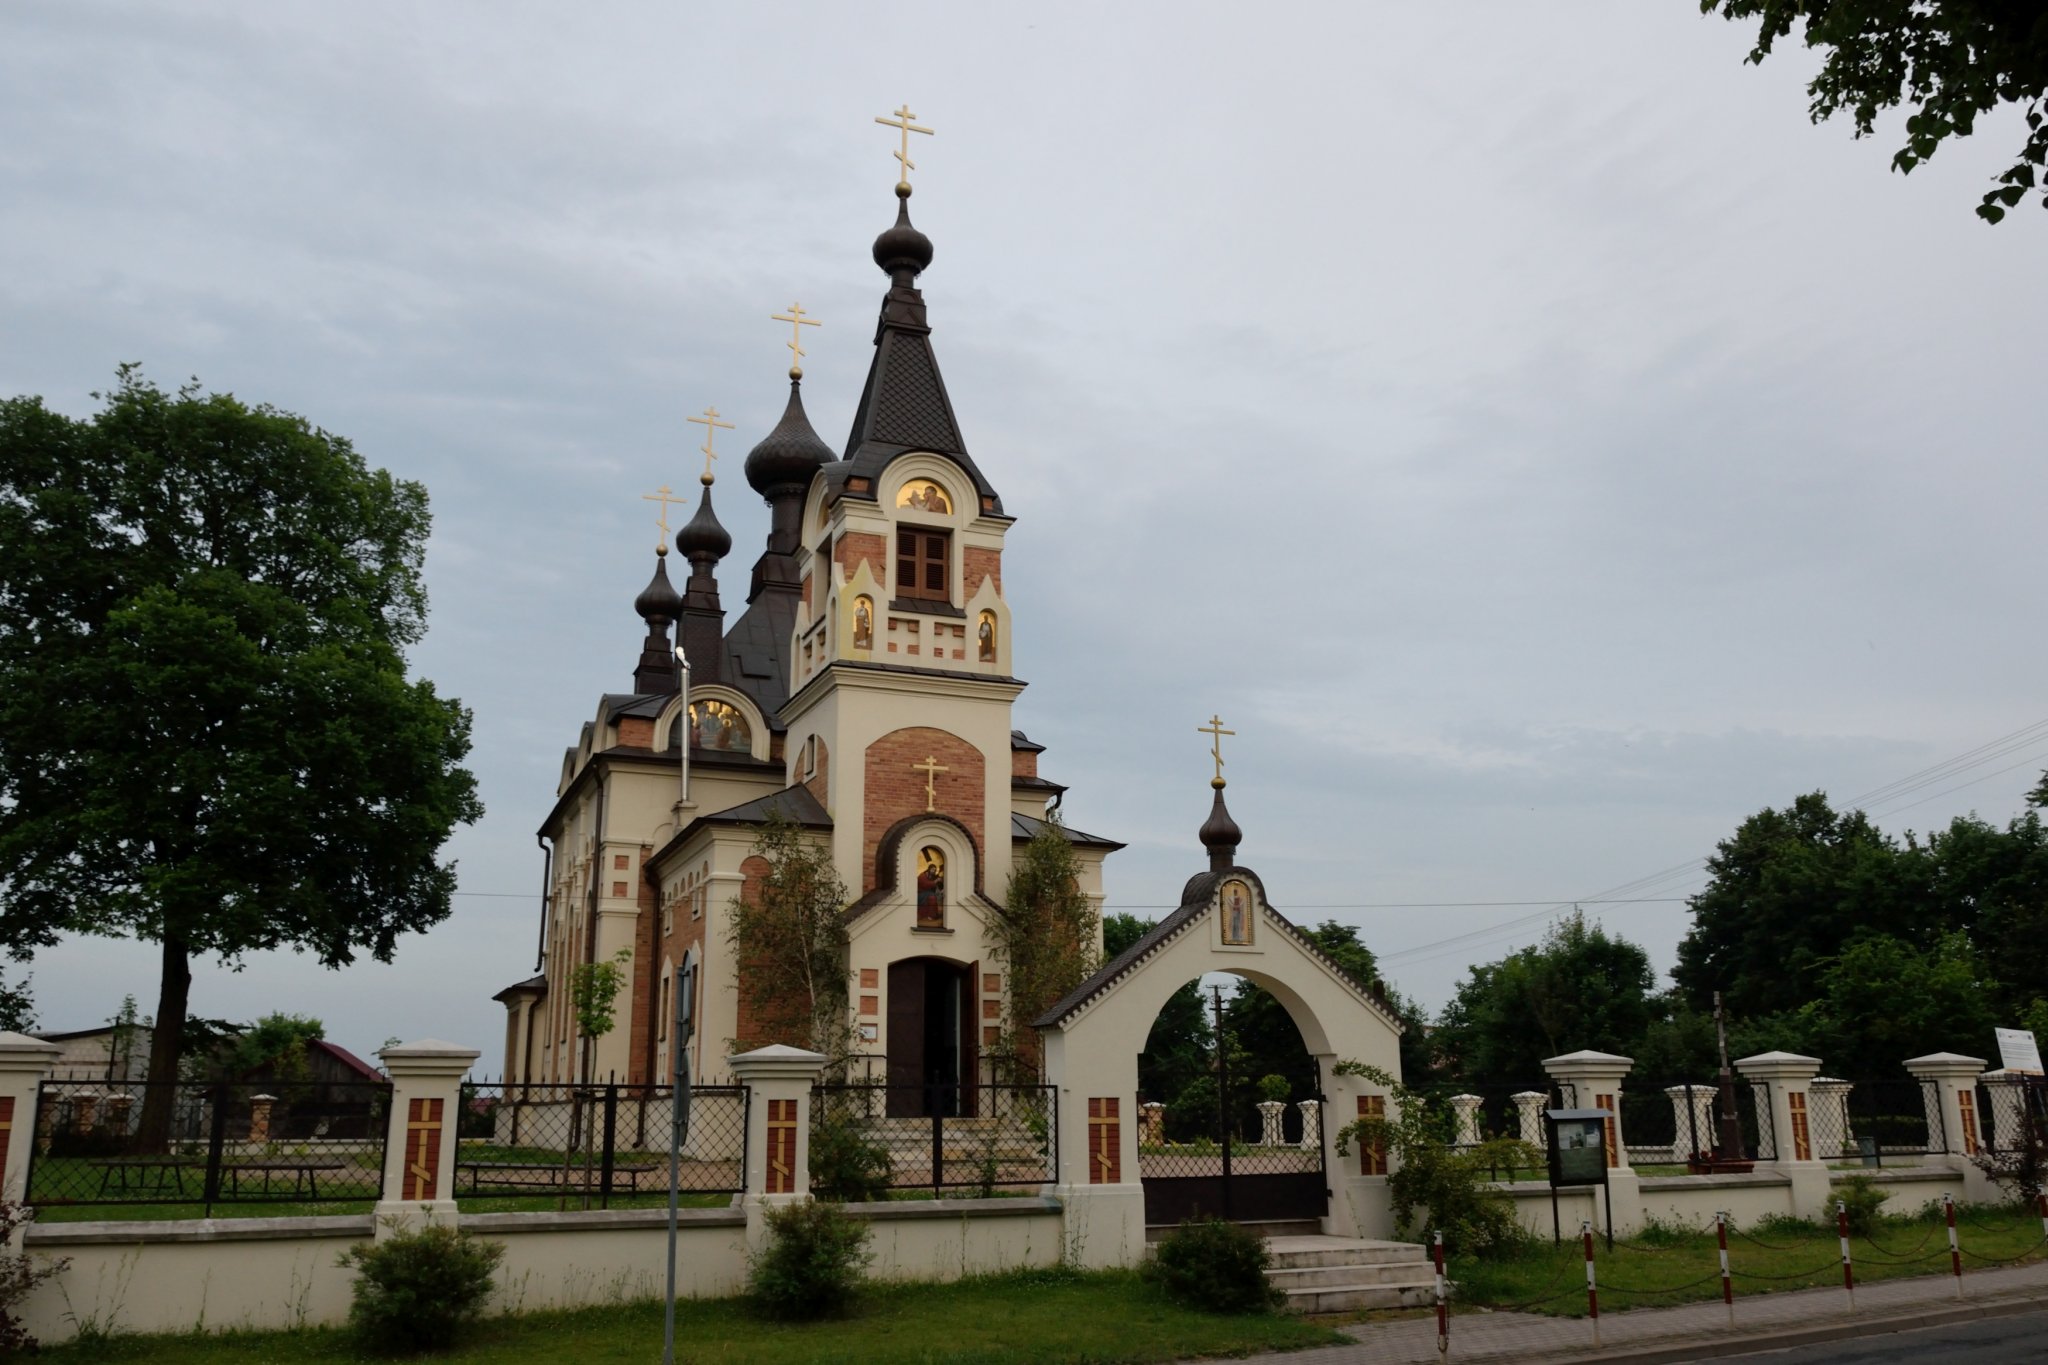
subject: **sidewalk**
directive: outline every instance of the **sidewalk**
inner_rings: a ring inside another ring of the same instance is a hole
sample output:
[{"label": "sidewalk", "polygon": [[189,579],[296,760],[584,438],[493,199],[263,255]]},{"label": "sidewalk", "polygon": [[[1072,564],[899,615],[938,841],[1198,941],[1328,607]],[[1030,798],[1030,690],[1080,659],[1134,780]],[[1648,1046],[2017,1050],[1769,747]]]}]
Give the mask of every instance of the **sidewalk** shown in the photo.
[{"label": "sidewalk", "polygon": [[[1853,1316],[1842,1289],[1808,1289],[1737,1297],[1733,1328],[1720,1301],[1602,1315],[1599,1350],[1594,1350],[1590,1320],[1552,1318],[1526,1313],[1461,1313],[1449,1320],[1450,1362],[1514,1361],[1521,1362],[1679,1361],[1934,1325],[1940,1322],[2048,1307],[2048,1263],[1965,1273],[1963,1301],[1956,1300],[1954,1278],[1946,1275],[1882,1280],[1857,1288]],[[1262,1365],[1433,1365],[1438,1359],[1433,1315],[1414,1319],[1347,1326],[1357,1344],[1249,1357]]]}]

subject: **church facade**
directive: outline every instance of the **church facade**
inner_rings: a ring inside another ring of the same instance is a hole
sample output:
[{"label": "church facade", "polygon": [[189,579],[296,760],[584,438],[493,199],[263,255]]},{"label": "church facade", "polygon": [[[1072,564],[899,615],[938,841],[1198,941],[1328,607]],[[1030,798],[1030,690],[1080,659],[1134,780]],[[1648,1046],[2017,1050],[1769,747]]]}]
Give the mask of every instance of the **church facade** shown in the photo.
[{"label": "church facade", "polygon": [[[814,433],[803,408],[801,366],[792,366],[786,411],[746,458],[744,475],[772,512],[767,544],[750,571],[745,607],[728,623],[718,573],[733,544],[714,513],[709,468],[695,514],[674,538],[689,573],[679,593],[670,581],[666,547],[634,606],[647,627],[630,692],[606,694],[563,760],[556,801],[538,832],[546,860],[540,974],[498,993],[507,1011],[507,1080],[559,1084],[593,1077],[657,1083],[671,1074],[674,1001],[692,1001],[690,1072],[719,1077],[727,1050],[769,1041],[742,985],[730,934],[730,905],[756,894],[768,867],[755,847],[765,821],[779,817],[827,851],[848,892],[850,1020],[867,1076],[926,1087],[983,1080],[1007,1005],[1005,974],[987,929],[1005,894],[1016,850],[1040,832],[1066,789],[1039,774],[1040,747],[1014,727],[1016,637],[1003,586],[1005,540],[1013,522],[988,476],[968,452],[938,366],[919,280],[933,246],[909,221],[909,185],[899,183],[897,221],[874,241],[873,258],[888,278],[868,374],[847,444],[837,455]],[[626,970],[608,1032],[583,1036],[570,997],[578,964],[617,962]],[[1103,860],[1120,844],[1059,826],[1075,850],[1083,892],[1100,908]],[[687,691],[670,641],[688,660]]]}]

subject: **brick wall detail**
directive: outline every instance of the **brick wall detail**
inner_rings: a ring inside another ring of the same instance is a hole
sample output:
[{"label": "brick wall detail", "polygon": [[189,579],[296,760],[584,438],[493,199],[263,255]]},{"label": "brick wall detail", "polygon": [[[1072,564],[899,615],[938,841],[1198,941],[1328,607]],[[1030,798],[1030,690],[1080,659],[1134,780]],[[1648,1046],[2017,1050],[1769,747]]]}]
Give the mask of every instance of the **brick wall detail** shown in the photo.
[{"label": "brick wall detail", "polygon": [[971,600],[984,579],[992,579],[998,596],[1002,595],[1001,566],[1001,551],[974,547],[966,547],[963,552],[963,565],[965,598]]},{"label": "brick wall detail", "polygon": [[[934,810],[960,821],[971,832],[979,857],[986,848],[985,761],[979,750],[953,734],[931,727],[907,727],[884,735],[866,748],[864,778],[865,810],[862,851],[862,892],[872,891],[877,885],[876,851],[883,834],[901,818],[927,812],[927,773],[912,766],[931,758],[948,770],[936,774]],[[962,881],[949,887],[949,900],[973,888]]]},{"label": "brick wall detail", "polygon": [[623,746],[649,748],[653,746],[655,731],[654,719],[643,717],[623,717],[617,722],[618,743]]},{"label": "brick wall detail", "polygon": [[406,1136],[405,1160],[401,1199],[407,1201],[426,1201],[435,1199],[443,1121],[444,1101],[439,1098],[412,1098],[409,1103]]},{"label": "brick wall detail", "polygon": [[1038,752],[1029,750],[1013,749],[1011,753],[1012,771],[1013,778],[1036,778],[1038,774]]},{"label": "brick wall detail", "polygon": [[858,532],[847,532],[836,541],[833,548],[834,561],[842,570],[847,580],[851,580],[861,562],[866,562],[878,582],[887,583],[890,579],[887,557],[887,543],[881,535]]},{"label": "brick wall detail", "polygon": [[1091,1097],[1088,1101],[1088,1180],[1090,1184],[1121,1184],[1120,1151],[1120,1099],[1116,1097]]},{"label": "brick wall detail", "polygon": [[804,781],[802,785],[829,813],[830,807],[827,797],[827,781],[829,769],[829,748],[822,738],[817,738],[816,743],[816,771],[814,776]]}]

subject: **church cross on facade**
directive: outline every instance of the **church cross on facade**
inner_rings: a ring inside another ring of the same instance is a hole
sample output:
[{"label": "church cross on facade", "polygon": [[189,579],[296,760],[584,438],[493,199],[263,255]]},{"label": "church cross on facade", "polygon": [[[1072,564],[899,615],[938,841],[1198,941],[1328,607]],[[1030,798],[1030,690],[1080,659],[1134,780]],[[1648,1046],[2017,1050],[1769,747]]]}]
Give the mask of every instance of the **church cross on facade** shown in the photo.
[{"label": "church cross on facade", "polygon": [[932,128],[916,125],[913,121],[917,116],[908,110],[907,103],[894,112],[895,117],[876,117],[876,123],[901,129],[901,149],[892,154],[901,164],[901,177],[898,190],[909,189],[908,172],[916,167],[908,155],[909,136],[913,132],[928,135],[934,134]]},{"label": "church cross on facade", "polygon": [[935,778],[938,773],[950,771],[949,766],[936,764],[935,757],[929,755],[922,764],[909,765],[915,770],[924,772],[927,779],[927,813],[935,811]]},{"label": "church cross on facade", "polygon": [[684,503],[684,499],[673,496],[671,485],[663,484],[653,494],[641,495],[644,500],[657,502],[659,506],[658,523],[660,530],[659,550],[666,552],[669,527],[667,519],[668,505]]},{"label": "church cross on facade", "polygon": [[1224,763],[1220,749],[1221,737],[1235,735],[1234,731],[1223,727],[1219,716],[1213,715],[1208,726],[1198,727],[1198,732],[1212,735],[1212,756],[1215,766],[1215,775],[1211,782],[1214,787],[1221,788],[1224,784],[1223,771]]},{"label": "church cross on facade", "polygon": [[717,457],[714,447],[716,429],[734,429],[734,424],[720,420],[715,407],[707,407],[703,416],[695,416],[687,418],[689,422],[704,425],[707,432],[705,444],[700,448],[706,456],[705,470],[699,481],[706,485],[713,483],[712,463]]},{"label": "church cross on facade", "polygon": [[806,353],[801,346],[801,327],[806,325],[816,327],[822,325],[819,321],[806,316],[800,304],[793,302],[786,314],[772,315],[771,320],[790,323],[792,330],[792,340],[787,344],[793,352],[790,376],[794,380],[802,377],[801,360]]}]

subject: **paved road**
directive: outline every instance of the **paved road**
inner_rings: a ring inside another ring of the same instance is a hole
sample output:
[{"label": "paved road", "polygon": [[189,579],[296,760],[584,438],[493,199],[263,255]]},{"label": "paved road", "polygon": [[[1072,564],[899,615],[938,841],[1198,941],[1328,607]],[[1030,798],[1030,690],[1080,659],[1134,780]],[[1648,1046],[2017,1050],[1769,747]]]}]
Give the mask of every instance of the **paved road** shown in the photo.
[{"label": "paved road", "polygon": [[1920,1365],[1930,1362],[1952,1365],[2030,1365],[2048,1358],[2048,1310],[1814,1346],[1720,1358],[1759,1365]]}]

